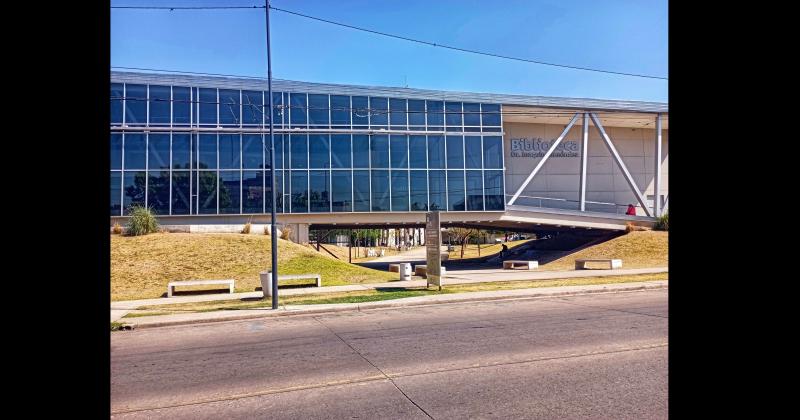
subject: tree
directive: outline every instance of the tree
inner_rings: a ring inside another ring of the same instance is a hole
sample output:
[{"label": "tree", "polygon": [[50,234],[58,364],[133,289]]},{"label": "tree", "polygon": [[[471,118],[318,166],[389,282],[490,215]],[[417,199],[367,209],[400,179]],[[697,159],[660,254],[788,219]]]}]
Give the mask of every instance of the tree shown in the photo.
[{"label": "tree", "polygon": [[456,238],[457,242],[461,244],[461,259],[465,258],[464,257],[464,252],[466,244],[469,238],[477,234],[478,230],[473,228],[466,228],[455,227],[447,229],[449,233]]}]

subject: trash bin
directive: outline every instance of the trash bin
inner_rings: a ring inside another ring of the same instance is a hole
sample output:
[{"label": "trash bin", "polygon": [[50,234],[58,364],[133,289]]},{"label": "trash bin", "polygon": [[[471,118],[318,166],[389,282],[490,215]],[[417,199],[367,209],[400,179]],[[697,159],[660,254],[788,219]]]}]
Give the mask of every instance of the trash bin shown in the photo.
[{"label": "trash bin", "polygon": [[409,263],[401,263],[399,264],[399,268],[400,280],[403,281],[407,281],[411,280],[411,264]]},{"label": "trash bin", "polygon": [[272,296],[272,276],[271,271],[267,271],[263,272],[260,272],[260,279],[263,293],[263,297]]}]

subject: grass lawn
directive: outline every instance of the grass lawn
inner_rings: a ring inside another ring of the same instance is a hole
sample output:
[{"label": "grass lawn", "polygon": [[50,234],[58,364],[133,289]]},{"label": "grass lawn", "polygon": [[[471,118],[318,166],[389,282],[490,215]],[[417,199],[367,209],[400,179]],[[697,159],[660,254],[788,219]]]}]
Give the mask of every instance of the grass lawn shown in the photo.
[{"label": "grass lawn", "polygon": [[[486,291],[565,286],[605,284],[662,280],[668,279],[668,273],[579,278],[529,281],[520,281],[470,284],[445,286],[441,292],[435,289],[417,288],[391,288],[362,291],[291,296],[279,299],[279,305],[293,305],[353,303],[388,300],[419,296]],[[238,310],[271,307],[271,299],[264,300],[240,300],[188,303],[164,305],[152,305],[139,308],[139,310],[156,310],[148,315],[172,313],[205,312],[223,310]],[[142,314],[125,317],[142,316],[147,316]]]},{"label": "grass lawn", "polygon": [[[167,282],[179,280],[232,278],[236,280],[236,292],[251,292],[260,286],[259,273],[270,267],[270,235],[223,234],[158,233],[143,236],[133,237],[111,235],[111,301],[153,298],[160,297],[166,293]],[[398,280],[397,274],[360,267],[329,257],[324,257],[315,251],[289,241],[279,239],[279,275],[317,273],[322,275],[322,286],[384,282]]]},{"label": "grass lawn", "polygon": [[590,258],[623,259],[623,268],[633,268],[664,267],[668,266],[668,232],[662,231],[634,231],[621,236],[566,256],[546,264],[540,264],[540,270],[553,270],[557,271],[568,270],[574,270],[574,263],[576,259]]},{"label": "grass lawn", "polygon": [[[499,254],[502,249],[502,244],[484,244],[480,245],[480,256],[478,253],[478,244],[467,244],[464,250],[464,259],[491,256],[489,255]],[[449,251],[449,260],[454,260],[461,259],[461,245],[454,245],[454,251]],[[532,241],[532,239],[527,239],[523,240],[511,241],[504,243],[508,246],[509,250],[526,243]]]}]

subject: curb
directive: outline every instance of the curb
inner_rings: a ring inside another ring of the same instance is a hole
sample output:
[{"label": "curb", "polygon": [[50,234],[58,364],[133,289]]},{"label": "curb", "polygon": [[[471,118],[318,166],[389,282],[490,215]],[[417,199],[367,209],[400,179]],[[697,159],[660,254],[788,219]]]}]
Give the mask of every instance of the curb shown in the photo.
[{"label": "curb", "polygon": [[124,323],[132,329],[143,329],[164,327],[185,325],[214,323],[276,317],[313,315],[346,312],[359,312],[365,310],[426,306],[475,302],[517,300],[524,300],[548,297],[583,295],[589,294],[627,292],[649,290],[668,289],[668,284],[649,285],[643,285],[610,289],[606,287],[595,289],[576,291],[546,292],[536,292],[520,296],[495,296],[455,298],[436,302],[417,301],[405,302],[400,301],[378,302],[369,302],[352,306],[288,310],[283,307],[276,312],[266,311],[262,313],[227,317],[220,319],[193,319],[178,321],[168,321],[143,324]]}]

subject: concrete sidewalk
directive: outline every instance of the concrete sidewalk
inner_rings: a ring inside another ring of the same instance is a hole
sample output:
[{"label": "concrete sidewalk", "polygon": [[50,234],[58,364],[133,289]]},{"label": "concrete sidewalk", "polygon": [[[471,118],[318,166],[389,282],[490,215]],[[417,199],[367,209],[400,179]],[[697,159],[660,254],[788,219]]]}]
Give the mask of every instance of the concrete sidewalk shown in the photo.
[{"label": "concrete sidewalk", "polygon": [[135,328],[143,328],[241,320],[270,317],[329,313],[375,309],[430,305],[515,299],[528,299],[594,293],[615,293],[668,288],[668,280],[579,286],[567,286],[461,293],[414,297],[383,301],[359,303],[306,305],[282,305],[276,311],[269,308],[244,310],[234,310],[141,317],[131,319],[127,324]]},{"label": "concrete sidewalk", "polygon": [[[668,267],[602,270],[548,271],[507,270],[500,269],[448,271],[444,284],[462,284],[559,279],[572,278],[647,274],[668,272]],[[111,302],[111,322],[117,321],[131,311],[143,306],[204,302],[226,300],[238,300],[248,298],[263,298],[263,292],[259,291],[253,292],[181,296],[175,296],[171,298],[161,298]],[[279,296],[291,296],[368,290],[381,288],[416,287],[425,287],[427,282],[423,279],[419,280],[347,285],[288,289],[279,291]]]}]

